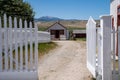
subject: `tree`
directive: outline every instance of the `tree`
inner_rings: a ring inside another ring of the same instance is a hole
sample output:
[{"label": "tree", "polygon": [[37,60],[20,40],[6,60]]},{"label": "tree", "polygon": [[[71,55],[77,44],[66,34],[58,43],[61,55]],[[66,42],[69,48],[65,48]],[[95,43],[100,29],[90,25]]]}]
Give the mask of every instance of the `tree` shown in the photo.
[{"label": "tree", "polygon": [[23,0],[0,0],[0,16],[4,14],[5,13],[9,16],[16,16],[18,18],[22,18],[24,21],[26,19],[28,21],[33,21],[34,17],[34,13],[35,14],[31,6],[28,2],[23,2]]}]

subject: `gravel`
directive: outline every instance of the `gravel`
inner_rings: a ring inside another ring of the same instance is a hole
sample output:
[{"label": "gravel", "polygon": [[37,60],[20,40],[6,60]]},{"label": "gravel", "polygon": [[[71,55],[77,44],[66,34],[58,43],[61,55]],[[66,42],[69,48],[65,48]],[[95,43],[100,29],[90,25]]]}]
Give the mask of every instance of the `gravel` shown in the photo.
[{"label": "gravel", "polygon": [[58,47],[53,50],[50,51],[49,54],[44,55],[40,60],[39,63],[39,80],[91,80],[92,76],[89,72],[86,66],[86,46],[85,42],[79,41],[80,42],[74,41],[56,41],[55,43],[59,44],[58,45]]}]

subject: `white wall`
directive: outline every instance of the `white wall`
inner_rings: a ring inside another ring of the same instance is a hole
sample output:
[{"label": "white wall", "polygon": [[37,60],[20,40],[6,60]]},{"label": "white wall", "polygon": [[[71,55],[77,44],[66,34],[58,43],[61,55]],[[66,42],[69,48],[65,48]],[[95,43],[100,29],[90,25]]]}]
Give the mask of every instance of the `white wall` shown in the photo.
[{"label": "white wall", "polygon": [[[38,43],[44,43],[52,41],[51,40],[50,33],[49,32],[39,31],[38,32]],[[19,43],[21,39],[20,38],[20,32],[18,28],[17,32],[16,36],[17,34],[17,38],[18,42]],[[15,42],[15,34],[14,29],[12,34],[13,36],[13,45]],[[23,37],[22,39],[24,42],[25,38],[25,34],[23,29]],[[30,36],[29,31],[28,29],[28,33],[27,38],[29,42]],[[4,29],[2,29],[2,36],[4,39],[4,33],[3,35]],[[36,39],[34,37],[36,36],[33,36],[33,41]],[[8,43],[10,43],[9,40]],[[9,30],[9,29],[8,28],[8,30]],[[8,33],[8,35],[9,35],[9,34]],[[33,35],[34,35],[34,34],[33,33]],[[4,40],[3,41],[4,43]]]},{"label": "white wall", "polygon": [[110,9],[110,16],[111,14],[114,18],[114,25],[116,29],[117,27],[117,6],[120,5],[120,0],[111,0]]},{"label": "white wall", "polygon": [[49,32],[38,31],[38,42],[41,43],[50,42],[51,41],[51,37]]}]

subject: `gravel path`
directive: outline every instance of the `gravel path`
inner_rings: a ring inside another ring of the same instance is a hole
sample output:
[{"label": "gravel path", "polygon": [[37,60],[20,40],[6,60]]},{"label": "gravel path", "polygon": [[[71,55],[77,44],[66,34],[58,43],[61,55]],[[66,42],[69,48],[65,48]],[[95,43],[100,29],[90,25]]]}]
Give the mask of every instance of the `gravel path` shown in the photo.
[{"label": "gravel path", "polygon": [[91,80],[91,75],[86,67],[86,49],[85,42],[81,42],[69,41],[56,41],[56,42],[58,45],[59,46],[55,49],[49,52],[49,54],[47,54],[40,59],[39,66],[39,80]]}]

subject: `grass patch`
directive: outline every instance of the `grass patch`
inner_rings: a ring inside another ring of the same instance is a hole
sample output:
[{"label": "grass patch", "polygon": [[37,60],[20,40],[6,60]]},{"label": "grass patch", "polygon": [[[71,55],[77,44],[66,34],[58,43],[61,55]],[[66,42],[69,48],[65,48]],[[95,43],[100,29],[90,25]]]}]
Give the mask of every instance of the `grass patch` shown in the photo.
[{"label": "grass patch", "polygon": [[38,44],[38,48],[39,56],[41,56],[48,53],[48,52],[53,49],[58,45],[56,43],[52,42],[48,43],[40,43]]},{"label": "grass patch", "polygon": [[97,80],[94,78],[90,79],[93,80]]},{"label": "grass patch", "polygon": [[86,41],[86,38],[75,38],[76,41]]},{"label": "grass patch", "polygon": [[74,27],[73,27],[66,28],[70,31],[77,30],[86,30],[86,28],[80,28]]},{"label": "grass patch", "polygon": [[38,27],[38,31],[43,31],[47,30],[47,27]]}]

